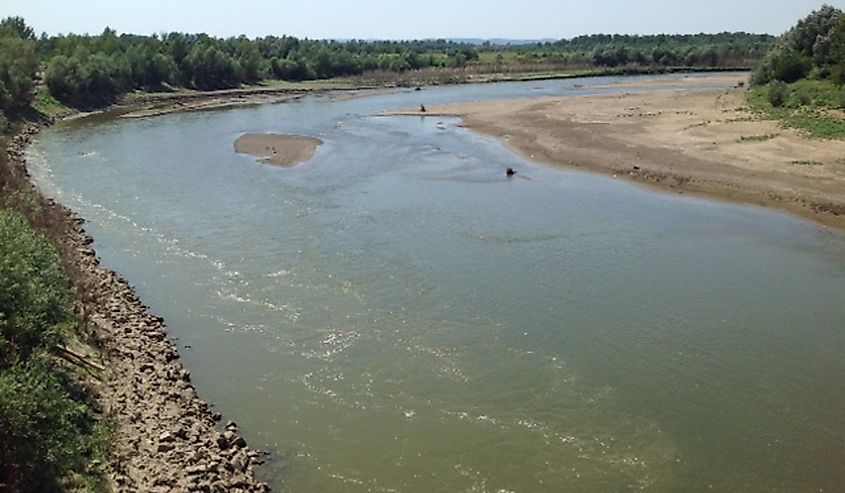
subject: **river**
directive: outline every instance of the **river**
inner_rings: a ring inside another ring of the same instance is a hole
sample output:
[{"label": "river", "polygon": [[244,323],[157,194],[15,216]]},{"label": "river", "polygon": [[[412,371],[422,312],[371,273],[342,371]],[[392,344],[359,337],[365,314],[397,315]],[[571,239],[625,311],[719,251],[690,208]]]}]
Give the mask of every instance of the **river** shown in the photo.
[{"label": "river", "polygon": [[[780,212],[658,192],[605,176],[552,169],[517,156],[499,142],[464,130],[456,119],[372,116],[379,112],[447,103],[522,97],[609,94],[636,89],[615,87],[618,78],[437,87],[334,101],[331,95],[310,96],[298,102],[139,119],[91,118],[59,124],[42,132],[28,151],[29,167],[40,189],[85,217],[103,264],[125,275],[153,311],[165,317],[200,395],[237,424],[252,446],[273,452],[261,474],[279,491],[401,492],[716,491],[836,491],[845,484],[845,235]],[[233,152],[232,142],[245,131],[306,134],[324,140],[312,161],[293,169],[273,168]],[[505,178],[509,165],[527,179]]]}]

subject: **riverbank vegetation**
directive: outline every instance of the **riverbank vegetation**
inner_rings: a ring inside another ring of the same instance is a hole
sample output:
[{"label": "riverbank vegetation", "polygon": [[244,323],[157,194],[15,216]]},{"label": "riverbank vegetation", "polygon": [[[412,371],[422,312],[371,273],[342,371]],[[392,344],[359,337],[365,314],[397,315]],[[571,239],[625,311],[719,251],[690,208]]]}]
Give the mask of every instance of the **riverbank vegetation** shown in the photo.
[{"label": "riverbank vegetation", "polygon": [[[23,214],[12,209],[21,205],[20,196],[3,189],[3,205],[0,209],[0,341],[0,448],[0,491],[101,491],[100,478],[91,468],[95,460],[104,460],[108,450],[109,438],[105,421],[99,422],[89,404],[80,369],[63,358],[70,350],[66,345],[79,342],[82,337],[71,307],[72,294],[69,281],[62,269],[58,251],[47,239],[32,228]],[[33,200],[24,200],[26,207],[32,207]]]},{"label": "riverbank vegetation", "polygon": [[0,100],[5,114],[31,102],[36,87],[58,102],[76,107],[94,107],[109,104],[121,95],[134,91],[174,91],[184,88],[198,90],[223,89],[272,81],[299,81],[346,78],[380,84],[465,82],[469,80],[500,80],[610,73],[646,73],[682,69],[747,69],[762,59],[773,45],[773,36],[742,33],[637,36],[623,35],[591,35],[556,41],[514,45],[437,40],[406,41],[314,40],[283,36],[217,38],[203,34],[170,33],[150,36],[120,34],[107,27],[100,35],[36,35],[23,19],[14,17],[3,20],[0,68]]},{"label": "riverbank vegetation", "polygon": [[752,78],[753,89],[748,98],[751,107],[760,114],[781,121],[784,125],[801,130],[812,136],[823,138],[845,138],[845,16],[841,10],[825,5],[797,23],[792,29],[779,38],[774,48],[755,68]]}]

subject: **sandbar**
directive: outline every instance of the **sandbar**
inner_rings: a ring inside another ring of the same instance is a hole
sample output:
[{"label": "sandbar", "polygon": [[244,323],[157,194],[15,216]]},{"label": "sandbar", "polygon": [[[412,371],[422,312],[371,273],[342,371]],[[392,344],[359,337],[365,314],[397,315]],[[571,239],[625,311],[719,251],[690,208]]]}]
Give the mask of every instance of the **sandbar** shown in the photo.
[{"label": "sandbar", "polygon": [[264,133],[249,133],[241,136],[234,143],[235,152],[241,154],[247,154],[256,158],[264,163],[289,167],[308,161],[312,158],[318,146],[322,144],[322,140],[312,137],[295,135]]},{"label": "sandbar", "polygon": [[474,131],[501,139],[522,156],[554,166],[576,168],[603,173],[655,186],[677,193],[690,193],[777,208],[839,228],[845,228],[845,141],[813,138],[751,113],[746,106],[744,88],[691,90],[562,98],[556,97],[434,106],[424,113],[412,110],[391,114],[460,117],[463,125]]}]

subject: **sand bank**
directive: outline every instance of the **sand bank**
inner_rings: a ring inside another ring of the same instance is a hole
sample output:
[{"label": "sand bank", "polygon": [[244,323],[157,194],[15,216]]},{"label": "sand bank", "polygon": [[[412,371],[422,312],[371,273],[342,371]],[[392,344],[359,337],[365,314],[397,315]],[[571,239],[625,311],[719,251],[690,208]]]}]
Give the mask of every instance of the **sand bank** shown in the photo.
[{"label": "sand bank", "polygon": [[490,102],[430,107],[426,113],[411,111],[392,114],[461,117],[465,126],[475,131],[500,138],[522,155],[551,165],[597,171],[683,193],[694,193],[778,208],[840,228],[845,228],[845,142],[810,138],[794,130],[782,128],[774,121],[762,121],[746,109],[743,89],[725,90],[695,90],[573,98],[551,98]]},{"label": "sand bank", "polygon": [[212,93],[207,95],[203,94],[198,96],[166,98],[146,103],[133,104],[130,111],[120,115],[120,118],[141,118],[164,115],[178,112],[208,110],[287,102],[302,98],[305,94],[293,94],[283,93],[226,94],[217,96]]},{"label": "sand bank", "polygon": [[323,142],[317,138],[295,135],[271,134],[251,134],[243,135],[234,142],[235,153],[248,154],[265,163],[289,167],[310,160],[313,156],[318,146]]}]

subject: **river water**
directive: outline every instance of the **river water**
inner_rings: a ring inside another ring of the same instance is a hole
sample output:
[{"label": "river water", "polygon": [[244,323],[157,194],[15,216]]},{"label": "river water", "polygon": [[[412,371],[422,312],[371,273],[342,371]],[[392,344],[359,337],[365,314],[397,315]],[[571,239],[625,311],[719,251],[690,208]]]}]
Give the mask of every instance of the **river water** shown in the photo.
[{"label": "river water", "polygon": [[[317,95],[294,103],[172,115],[141,120],[89,119],[63,123],[41,133],[29,151],[30,170],[41,189],[84,216],[104,264],[129,278],[151,309],[166,318],[200,394],[227,417],[236,419],[251,445],[274,453],[261,474],[279,491],[403,492],[714,491],[842,491],[845,477],[845,235],[778,212],[656,192],[600,175],[550,169],[519,157],[497,141],[470,133],[452,119],[370,116],[377,112],[444,103],[551,95],[572,96],[636,90],[615,85],[619,78],[428,88],[343,101]],[[291,170],[267,166],[233,152],[232,142],[245,131],[307,134],[324,140],[312,161]],[[508,165],[530,179],[506,179]]]}]

